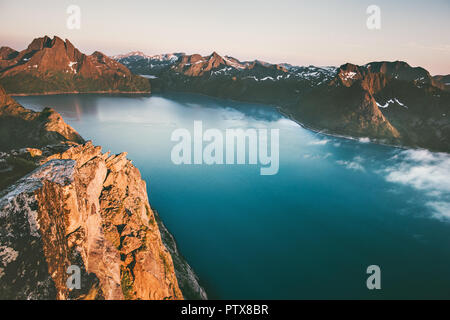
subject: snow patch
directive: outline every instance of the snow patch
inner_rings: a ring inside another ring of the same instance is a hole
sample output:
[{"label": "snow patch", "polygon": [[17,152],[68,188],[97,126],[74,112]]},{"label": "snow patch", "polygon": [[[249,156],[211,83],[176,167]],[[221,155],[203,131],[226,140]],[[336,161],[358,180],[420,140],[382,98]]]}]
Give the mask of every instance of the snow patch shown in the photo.
[{"label": "snow patch", "polygon": [[157,79],[157,77],[153,75],[148,75],[140,74],[140,76],[148,79]]},{"label": "snow patch", "polygon": [[376,102],[378,107],[381,108],[385,108],[389,107],[390,104],[394,104],[396,103],[401,106],[407,109],[408,109],[408,107],[396,98],[388,100],[385,104],[381,104],[377,102]]},{"label": "snow patch", "polygon": [[345,72],[341,74],[341,79],[344,80],[354,79],[355,78],[357,74],[354,72]]},{"label": "snow patch", "polygon": [[69,63],[68,65],[72,72],[76,74],[77,72],[77,71],[73,66],[77,64],[77,62],[69,62]]},{"label": "snow patch", "polygon": [[368,143],[370,142],[370,138],[366,137],[362,137],[361,139],[360,137],[358,141],[362,143]]}]

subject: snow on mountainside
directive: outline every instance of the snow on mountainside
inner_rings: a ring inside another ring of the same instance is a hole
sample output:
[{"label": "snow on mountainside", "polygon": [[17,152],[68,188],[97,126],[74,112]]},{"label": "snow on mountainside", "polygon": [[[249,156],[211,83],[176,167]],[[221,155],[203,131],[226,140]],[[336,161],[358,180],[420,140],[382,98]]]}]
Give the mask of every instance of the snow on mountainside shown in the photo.
[{"label": "snow on mountainside", "polygon": [[138,51],[134,51],[129,53],[120,55],[112,56],[111,58],[126,66],[136,74],[147,75],[153,75],[159,73],[163,69],[170,66],[179,60],[185,53],[171,53],[155,55],[147,55],[142,52]]},{"label": "snow on mountainside", "polygon": [[129,58],[134,58],[135,60],[139,60],[143,59],[161,61],[177,61],[180,56],[185,54],[181,53],[171,53],[155,55],[151,56],[152,55],[147,55],[140,51],[135,51],[124,54],[112,56],[109,58],[116,60],[121,60]]},{"label": "snow on mountainside", "polygon": [[56,36],[52,38],[46,36],[34,39],[26,49],[19,52],[7,47],[0,48],[0,83],[8,93],[21,94],[34,94],[80,92],[124,92],[145,93],[150,92],[150,86],[147,80],[133,74],[125,66],[97,51],[90,55],[86,55],[79,50],[68,40],[64,40]]},{"label": "snow on mountainside", "polygon": [[311,66],[305,67],[295,66],[288,64],[273,64],[259,60],[247,61],[242,61],[230,56],[221,56],[215,52],[208,56],[202,56],[198,54],[188,55],[181,53],[165,54],[150,56],[138,51],[111,57],[126,66],[135,73],[149,75],[158,75],[164,71],[170,71],[189,76],[208,76],[214,78],[235,77],[251,81],[277,81],[281,80],[298,81],[307,80],[313,85],[319,85],[331,80],[336,75],[337,67],[319,67]]}]

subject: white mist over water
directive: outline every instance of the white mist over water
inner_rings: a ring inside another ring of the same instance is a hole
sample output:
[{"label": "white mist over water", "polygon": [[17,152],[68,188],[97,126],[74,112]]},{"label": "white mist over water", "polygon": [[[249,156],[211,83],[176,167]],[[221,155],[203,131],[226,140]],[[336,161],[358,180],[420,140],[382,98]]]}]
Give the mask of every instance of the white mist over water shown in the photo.
[{"label": "white mist over water", "polygon": [[434,153],[427,150],[420,149],[418,150],[407,150],[397,153],[392,159],[394,163],[392,166],[385,169],[387,181],[406,185],[410,185],[416,189],[422,191],[430,199],[427,203],[435,212],[434,216],[440,219],[450,219],[450,155],[446,153]]}]

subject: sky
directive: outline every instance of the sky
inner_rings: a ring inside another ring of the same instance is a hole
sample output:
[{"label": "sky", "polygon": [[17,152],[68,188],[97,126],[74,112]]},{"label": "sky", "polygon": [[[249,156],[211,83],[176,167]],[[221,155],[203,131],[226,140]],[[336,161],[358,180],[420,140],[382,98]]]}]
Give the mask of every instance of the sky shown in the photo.
[{"label": "sky", "polygon": [[[46,35],[67,38],[83,52],[89,54],[96,50],[112,55],[142,50],[145,54],[156,54],[172,52],[198,53],[206,55],[215,51],[222,55],[229,55],[242,60],[258,59],[274,63],[288,63],[296,65],[338,66],[347,62],[359,64],[382,60],[403,60],[414,66],[422,66],[433,74],[450,74],[450,0],[398,0],[394,1],[382,0],[280,0],[274,1],[252,0],[172,0],[168,1],[138,0],[119,1],[109,0],[0,0],[0,46],[9,46],[17,50],[25,49],[32,39]],[[81,10],[81,29],[67,29],[67,9],[71,5],[78,5]],[[365,23],[370,15],[366,11],[369,5],[377,5],[380,9],[381,29],[371,31]]]}]

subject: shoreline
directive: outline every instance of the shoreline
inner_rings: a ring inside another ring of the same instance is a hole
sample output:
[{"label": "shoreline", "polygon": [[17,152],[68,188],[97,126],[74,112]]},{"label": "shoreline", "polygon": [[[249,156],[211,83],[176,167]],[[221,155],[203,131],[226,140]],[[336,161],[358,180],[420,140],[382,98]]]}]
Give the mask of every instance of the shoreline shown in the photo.
[{"label": "shoreline", "polygon": [[414,147],[410,147],[402,145],[397,145],[380,142],[379,140],[373,139],[369,137],[359,137],[348,136],[340,134],[320,131],[326,129],[318,129],[307,125],[301,122],[297,119],[291,114],[287,112],[279,105],[266,103],[245,101],[228,98],[218,97],[201,93],[194,92],[176,91],[161,91],[154,94],[174,93],[177,94],[193,94],[216,99],[220,99],[230,101],[236,103],[243,103],[257,105],[263,105],[274,108],[278,112],[283,116],[299,125],[303,128],[307,130],[311,131],[315,133],[331,137],[340,138],[354,141],[358,141],[362,138],[367,138],[370,140],[366,143],[371,143],[385,146],[392,147],[404,150],[411,149],[424,149],[433,152],[444,153],[448,153],[444,151],[437,151],[426,148]]},{"label": "shoreline", "polygon": [[71,94],[78,95],[91,94],[95,94],[124,95],[128,94],[133,95],[151,95],[151,91],[135,91],[131,92],[123,91],[91,91],[87,92],[71,91],[66,92],[54,91],[50,91],[52,92],[36,93],[9,93],[7,94],[13,97],[35,96],[61,95],[67,95]]},{"label": "shoreline", "polygon": [[[367,137],[358,137],[360,138],[334,133],[324,132],[319,129],[314,128],[307,125],[294,118],[292,115],[286,112],[279,106],[275,106],[278,112],[290,120],[296,123],[305,129],[313,132],[319,134],[331,137],[340,138],[355,141],[362,143],[369,143],[396,148],[404,150],[413,149],[423,149],[428,150],[432,152],[438,152],[447,153],[442,151],[434,151],[429,149],[414,147],[409,147],[407,146],[384,143],[378,140]],[[363,138],[367,138],[370,140],[367,142],[362,142],[359,140]]]},{"label": "shoreline", "polygon": [[413,149],[418,150],[422,149],[432,152],[450,154],[450,153],[443,151],[439,151],[427,148],[385,143],[369,137],[357,137],[322,131],[325,130],[309,126],[297,119],[291,114],[284,110],[284,108],[278,105],[258,102],[244,101],[228,98],[218,97],[202,93],[179,91],[173,91],[169,90],[164,92],[163,91],[154,93],[142,91],[129,92],[121,91],[103,91],[81,92],[76,91],[68,92],[57,92],[35,93],[29,93],[9,94],[10,96],[15,97],[40,96],[63,95],[84,95],[93,94],[116,95],[128,95],[145,96],[160,95],[165,93],[186,94],[192,94],[217,99],[226,100],[237,103],[245,103],[257,105],[265,105],[273,108],[283,116],[299,125],[303,128],[312,132],[326,136],[355,141],[360,141],[361,138],[368,138],[369,142],[360,142],[363,143],[371,143],[379,145],[391,147],[404,150]]}]

